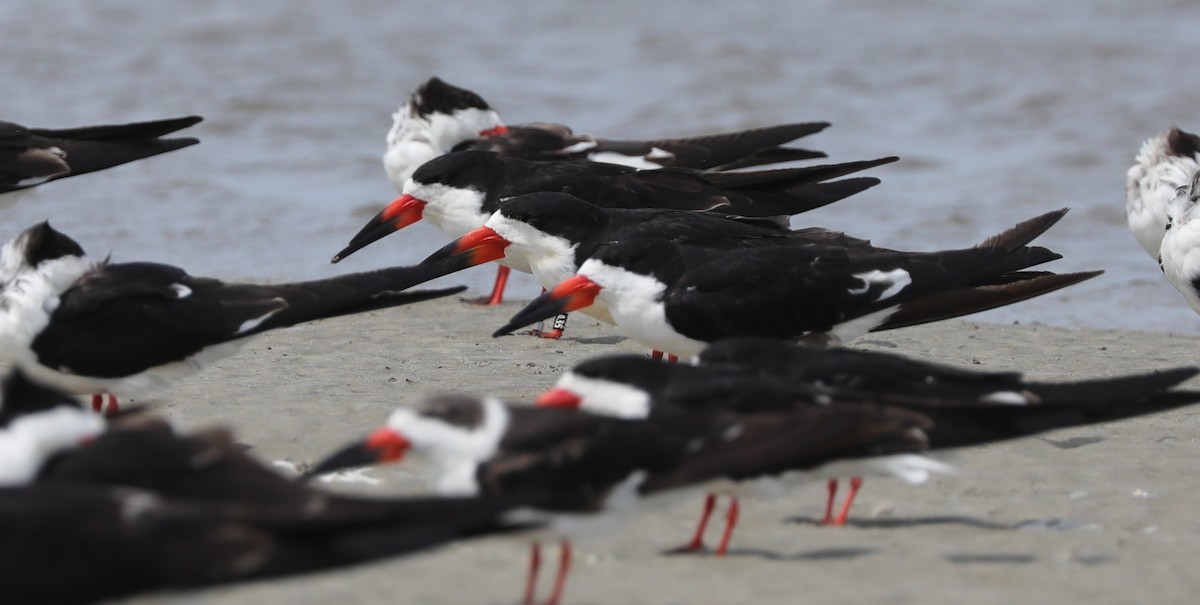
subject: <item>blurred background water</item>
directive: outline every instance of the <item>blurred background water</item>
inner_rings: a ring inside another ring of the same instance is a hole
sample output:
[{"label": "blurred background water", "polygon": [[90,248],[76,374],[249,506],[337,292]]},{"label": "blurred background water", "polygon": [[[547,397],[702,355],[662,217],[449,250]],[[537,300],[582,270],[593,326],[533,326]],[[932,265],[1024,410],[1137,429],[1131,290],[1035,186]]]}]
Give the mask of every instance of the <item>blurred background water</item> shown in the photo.
[{"label": "blurred background water", "polygon": [[[5,83],[0,119],[47,128],[200,114],[206,121],[184,133],[201,138],[201,145],[133,165],[47,185],[0,213],[0,240],[45,218],[80,241],[93,256],[174,263],[200,275],[267,280],[304,279],[415,261],[446,242],[425,223],[393,235],[334,267],[327,260],[394,194],[379,164],[391,113],[415,86],[433,74],[482,94],[509,122],[559,120],[583,132],[627,138],[687,135],[795,121],[827,120],[835,126],[802,142],[842,162],[898,154],[902,162],[870,172],[885,182],[873,190],[793,221],[846,230],[890,247],[924,249],[967,246],[1034,214],[1069,205],[1074,210],[1039,242],[1066,255],[1047,267],[1061,272],[1105,268],[1107,275],[1057,294],[977,316],[980,320],[1200,333],[1200,323],[1129,234],[1122,218],[1124,175],[1142,140],[1172,124],[1200,130],[1200,112],[1187,60],[1200,54],[1200,5],[1180,0],[1043,2],[1031,0],[916,1],[821,0],[798,2],[699,0],[659,3],[623,0],[589,3],[513,1],[495,3],[279,0],[189,2],[43,0],[0,4],[0,80]],[[441,280],[487,290],[493,270],[479,268]],[[538,291],[527,277],[510,285],[511,296],[529,298]]]}]

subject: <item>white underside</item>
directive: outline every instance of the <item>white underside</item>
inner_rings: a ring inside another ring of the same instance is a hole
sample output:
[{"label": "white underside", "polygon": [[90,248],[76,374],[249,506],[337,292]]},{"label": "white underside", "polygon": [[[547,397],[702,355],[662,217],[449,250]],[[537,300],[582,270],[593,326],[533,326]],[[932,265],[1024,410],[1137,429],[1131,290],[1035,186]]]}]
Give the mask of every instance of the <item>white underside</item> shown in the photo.
[{"label": "white underside", "polygon": [[198,372],[215,361],[232,355],[238,351],[246,339],[239,339],[206,348],[198,354],[180,361],[153,367],[134,375],[115,378],[102,378],[76,374],[65,368],[57,369],[47,367],[28,357],[15,363],[37,382],[54,386],[63,391],[79,395],[109,393],[122,398],[136,398],[167,387],[179,380]]},{"label": "white underside", "polygon": [[883,323],[898,310],[899,306],[894,306],[835,325],[828,334],[831,338],[828,346],[834,346],[848,342],[864,335]]}]

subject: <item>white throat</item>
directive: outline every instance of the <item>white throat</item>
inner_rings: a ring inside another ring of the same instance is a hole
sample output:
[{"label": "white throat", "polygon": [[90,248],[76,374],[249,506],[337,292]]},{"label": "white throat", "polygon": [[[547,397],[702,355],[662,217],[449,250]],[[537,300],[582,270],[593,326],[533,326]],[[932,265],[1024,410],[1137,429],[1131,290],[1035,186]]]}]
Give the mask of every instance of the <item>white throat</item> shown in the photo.
[{"label": "white throat", "polygon": [[596,299],[606,306],[614,322],[631,339],[655,350],[661,351],[687,359],[697,356],[707,343],[689,338],[675,331],[667,321],[663,302],[666,286],[655,278],[605,264],[593,258],[583,263],[578,272],[603,287]]},{"label": "white throat", "polygon": [[491,215],[483,210],[485,197],[484,193],[468,188],[458,188],[439,183],[425,184],[409,179],[403,189],[404,193],[426,203],[422,213],[422,218],[444,232],[449,238],[456,239],[484,225]]}]

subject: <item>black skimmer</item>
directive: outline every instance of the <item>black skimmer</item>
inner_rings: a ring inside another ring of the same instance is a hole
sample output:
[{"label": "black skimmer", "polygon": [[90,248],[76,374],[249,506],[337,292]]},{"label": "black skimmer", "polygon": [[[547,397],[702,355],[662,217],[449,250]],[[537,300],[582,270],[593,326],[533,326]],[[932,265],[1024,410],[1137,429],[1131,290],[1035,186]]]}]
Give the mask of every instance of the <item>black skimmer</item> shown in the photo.
[{"label": "black skimmer", "polygon": [[540,123],[506,126],[498,114],[477,94],[434,77],[418,87],[393,116],[393,124],[386,137],[387,147],[383,160],[387,176],[397,191],[402,191],[407,180],[420,165],[438,156],[466,149],[484,150],[532,160],[588,160],[620,164],[638,168],[678,167],[721,170],[824,157],[823,152],[779,146],[829,127],[827,122],[795,123],[719,134],[652,140],[610,140],[573,132],[562,124]]},{"label": "black skimmer", "polygon": [[[681,442],[648,423],[607,418],[569,410],[555,410],[508,406],[495,399],[464,396],[440,396],[392,412],[385,426],[320,462],[308,472],[312,476],[351,467],[398,461],[410,454],[426,463],[428,484],[436,494],[460,496],[477,495],[510,496],[529,502],[538,509],[560,513],[595,513],[612,501],[627,500],[641,473],[656,467],[669,468],[682,450]],[[547,605],[560,602],[572,558],[570,539],[562,540],[559,567]],[[541,558],[540,545],[535,541],[532,545],[524,602],[533,605]]]},{"label": "black skimmer", "polygon": [[[507,406],[491,398],[452,396],[429,400],[416,407],[395,410],[384,427],[312,467],[312,475],[367,464],[399,461],[410,453],[424,462],[430,487],[439,494],[517,495],[541,509],[555,513],[592,513],[625,509],[637,497],[694,485],[770,475],[822,465],[836,459],[904,452],[922,449],[924,421],[908,411],[872,405],[795,409],[779,414],[744,415],[716,409],[710,413],[662,414],[647,420],[608,418],[567,409]],[[556,603],[561,596],[570,560],[570,540],[564,540],[563,556],[549,603]],[[531,552],[531,572],[527,580],[525,603],[532,603],[539,554],[536,546]],[[728,515],[731,531],[739,512],[735,506]],[[727,549],[728,535],[719,552]]]},{"label": "black skimmer", "polygon": [[196,138],[160,138],[166,135],[198,123],[203,119],[197,115],[179,118],[115,125],[89,126],[65,129],[51,129],[29,128],[8,122],[0,122],[0,194],[26,189],[53,180],[97,171],[193,145],[199,142]]},{"label": "black skimmer", "polygon": [[1094,277],[1101,272],[1062,274],[1020,271],[1027,267],[1058,258],[1057,254],[1027,244],[1059,220],[1067,212],[1061,209],[1026,221],[974,248],[925,253],[891,252],[813,244],[734,250],[717,250],[686,246],[667,240],[644,238],[604,245],[580,266],[578,273],[532,301],[493,336],[499,336],[555,315],[591,306],[596,299],[604,303],[617,326],[629,337],[655,350],[686,358],[694,357],[710,342],[736,336],[763,336],[829,345],[845,342],[869,332],[926,323],[990,309],[1036,296]]},{"label": "black skimmer", "polygon": [[[1183,367],[1147,374],[1065,383],[1024,382],[1018,374],[976,372],[912,360],[895,355],[838,349],[815,349],[768,339],[741,339],[713,344],[714,352],[701,355],[720,362],[702,367],[662,362],[631,354],[590,359],[563,374],[554,387],[538,398],[538,406],[573,408],[626,419],[650,418],[661,410],[706,413],[721,409],[742,414],[776,414],[802,408],[834,409],[842,405],[874,404],[905,409],[925,418],[923,449],[939,449],[989,443],[1075,425],[1114,420],[1200,401],[1200,392],[1165,394],[1172,388],[1200,373],[1200,367]],[[838,480],[830,478],[823,524],[844,525],[865,471],[896,476],[912,483],[923,483],[931,472],[948,472],[953,469],[930,460],[922,464],[914,459],[890,467],[870,459],[867,466],[842,465],[842,472],[853,475],[846,500],[836,518],[833,512]],[[694,537],[681,551],[702,550],[703,535],[714,506],[714,494],[708,494]]]},{"label": "black skimmer", "polygon": [[1176,196],[1177,188],[1190,184],[1193,175],[1200,169],[1200,137],[1173,127],[1145,141],[1135,159],[1136,163],[1127,172],[1125,213],[1130,229],[1139,243],[1153,258],[1157,259],[1167,223],[1169,207]]},{"label": "black skimmer", "polygon": [[[331,261],[337,262],[356,251],[424,217],[453,239],[483,225],[505,199],[520,194],[544,191],[565,191],[600,206],[624,208],[658,207],[785,220],[787,216],[817,208],[858,193],[879,183],[875,178],[853,178],[830,182],[823,181],[896,161],[897,157],[829,165],[747,172],[709,173],[679,169],[640,171],[621,166],[592,162],[535,162],[482,151],[463,151],[436,158],[421,166],[405,185],[404,194],[371,219]],[[488,303],[499,304],[508,273],[502,271]],[[528,273],[528,268],[507,259],[501,264]]]},{"label": "black skimmer", "polygon": [[1166,228],[1162,238],[1158,254],[1159,266],[1168,280],[1179,292],[1194,311],[1200,314],[1200,221],[1194,222],[1197,202],[1200,198],[1200,170],[1192,175],[1186,184],[1178,188],[1177,194],[1168,208]]},{"label": "black skimmer", "polygon": [[[601,208],[564,192],[543,192],[516,196],[505,200],[482,227],[472,231],[429,256],[422,264],[440,264],[448,274],[481,263],[510,257],[528,267],[544,288],[550,288],[575,274],[579,267],[604,243],[647,236],[668,239],[686,244],[712,248],[744,248],[812,243],[866,247],[870,243],[838,232],[815,228],[790,231],[770,221],[748,220],[721,214],[663,209]],[[603,304],[595,304],[581,311],[609,324],[614,323]],[[561,328],[540,335],[551,338],[561,337]]]},{"label": "black skimmer", "polygon": [[[30,382],[17,372],[5,379],[0,444],[0,526],[20,529],[6,532],[0,555],[11,567],[0,583],[5,598],[22,603],[90,602],[139,590],[188,587],[315,571],[410,552],[471,535],[522,527],[505,523],[501,516],[522,502],[491,497],[392,499],[356,498],[325,493],[278,476],[243,453],[227,431],[215,429],[184,437],[175,435],[162,420],[123,416],[105,431],[103,418],[83,409],[68,395]],[[73,581],[62,582],[63,573],[69,574]],[[74,421],[91,418],[91,425]]]},{"label": "black skimmer", "polygon": [[0,557],[7,563],[0,585],[7,601],[14,603],[92,603],[142,591],[190,588],[315,572],[416,552],[463,538],[508,530],[501,517],[512,507],[493,498],[433,498],[391,501],[392,518],[387,521],[346,519],[328,522],[319,513],[302,519],[278,513],[275,506],[216,504],[165,499],[143,490],[97,485],[49,483],[17,488],[0,488],[0,527],[5,527],[5,539],[0,542]]},{"label": "black skimmer", "polygon": [[241,339],[269,330],[320,319],[406,304],[457,293],[464,288],[403,292],[408,287],[429,280],[430,271],[419,267],[399,267],[305,282],[274,284],[241,284],[191,276],[179,268],[163,264],[94,262],[88,259],[78,243],[42,222],[11,240],[0,253],[0,359],[25,371],[32,379],[75,394],[109,394],[109,408],[115,406],[114,394],[138,395],[174,378],[195,372],[209,362],[232,353]]}]

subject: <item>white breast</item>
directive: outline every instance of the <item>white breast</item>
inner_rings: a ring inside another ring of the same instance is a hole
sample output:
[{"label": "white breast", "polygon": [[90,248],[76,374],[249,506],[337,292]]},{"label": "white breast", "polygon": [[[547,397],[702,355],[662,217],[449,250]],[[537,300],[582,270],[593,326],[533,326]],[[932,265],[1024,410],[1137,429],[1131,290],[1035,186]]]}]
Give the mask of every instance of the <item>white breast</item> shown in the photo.
[{"label": "white breast", "polygon": [[614,322],[629,338],[650,348],[688,359],[695,357],[708,343],[689,338],[675,331],[666,320],[665,307],[661,299],[666,287],[654,278],[634,273],[618,267],[612,267],[594,260],[584,262],[579,272],[600,285],[602,289],[596,300],[606,305]]}]

